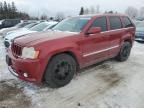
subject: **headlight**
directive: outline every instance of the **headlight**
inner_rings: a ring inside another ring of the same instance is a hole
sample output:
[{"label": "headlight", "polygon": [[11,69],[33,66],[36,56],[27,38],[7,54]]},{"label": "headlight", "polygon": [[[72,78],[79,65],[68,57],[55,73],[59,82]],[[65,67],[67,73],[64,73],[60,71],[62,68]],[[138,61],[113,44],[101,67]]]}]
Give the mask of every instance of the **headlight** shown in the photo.
[{"label": "headlight", "polygon": [[27,48],[29,47],[27,47],[24,47],[22,51],[22,58],[27,59],[25,58],[34,59],[38,58],[39,52],[40,51],[34,51],[36,50],[32,47]]}]

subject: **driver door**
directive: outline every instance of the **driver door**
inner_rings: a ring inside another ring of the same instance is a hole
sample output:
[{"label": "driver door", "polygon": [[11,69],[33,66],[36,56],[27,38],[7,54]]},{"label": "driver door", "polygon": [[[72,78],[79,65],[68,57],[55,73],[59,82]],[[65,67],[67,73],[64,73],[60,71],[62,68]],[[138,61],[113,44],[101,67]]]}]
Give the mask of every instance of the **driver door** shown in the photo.
[{"label": "driver door", "polygon": [[107,31],[108,29],[107,22],[107,18],[105,17],[99,17],[95,19],[95,20],[89,29],[91,29],[93,27],[99,27],[101,28],[101,32],[100,33],[90,34],[86,34],[84,35],[82,40],[81,43],[81,47],[80,47],[83,54],[83,60],[85,61],[86,65],[89,65],[103,60],[107,58],[108,58],[108,53],[109,55],[108,51],[109,53],[108,49],[110,46],[109,39],[109,35]]}]

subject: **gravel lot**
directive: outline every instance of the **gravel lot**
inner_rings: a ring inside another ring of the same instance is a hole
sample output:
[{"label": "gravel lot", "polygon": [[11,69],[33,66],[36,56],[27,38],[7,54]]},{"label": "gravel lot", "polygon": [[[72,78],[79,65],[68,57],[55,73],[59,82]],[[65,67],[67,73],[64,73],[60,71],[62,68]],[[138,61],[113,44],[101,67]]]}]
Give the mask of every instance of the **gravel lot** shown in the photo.
[{"label": "gravel lot", "polygon": [[114,60],[109,60],[99,64],[91,66],[87,68],[82,70],[78,75],[76,75],[70,84],[62,88],[56,89],[52,89],[45,86],[38,86],[28,83],[21,81],[10,74],[5,63],[5,50],[2,43],[2,39],[0,39],[0,108],[144,108],[144,51],[144,44],[135,43],[135,44],[130,57],[128,61],[124,62],[118,62]]}]

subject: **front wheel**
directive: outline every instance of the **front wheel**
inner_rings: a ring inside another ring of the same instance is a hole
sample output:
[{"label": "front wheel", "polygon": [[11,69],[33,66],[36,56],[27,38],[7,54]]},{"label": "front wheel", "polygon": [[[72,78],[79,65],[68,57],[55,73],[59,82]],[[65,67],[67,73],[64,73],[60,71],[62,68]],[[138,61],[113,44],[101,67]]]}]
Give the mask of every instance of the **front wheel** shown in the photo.
[{"label": "front wheel", "polygon": [[72,56],[65,54],[59,54],[61,55],[57,55],[54,57],[52,59],[48,65],[47,69],[46,70],[45,76],[44,77],[45,81],[48,85],[49,86],[52,88],[56,88],[64,86],[69,83],[72,79],[74,75],[75,72],[76,74],[76,63]]},{"label": "front wheel", "polygon": [[120,52],[116,58],[117,60],[123,62],[121,61],[126,61],[129,57],[131,50],[132,45],[131,44],[130,42],[124,42],[124,43],[121,48]]}]

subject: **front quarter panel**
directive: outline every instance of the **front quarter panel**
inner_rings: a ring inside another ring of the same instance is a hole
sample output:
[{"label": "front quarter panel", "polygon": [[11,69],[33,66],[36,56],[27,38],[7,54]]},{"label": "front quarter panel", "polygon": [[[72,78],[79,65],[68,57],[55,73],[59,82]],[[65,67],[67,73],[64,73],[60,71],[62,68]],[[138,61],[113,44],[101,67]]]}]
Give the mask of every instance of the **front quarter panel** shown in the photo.
[{"label": "front quarter panel", "polygon": [[78,62],[80,69],[83,63],[82,54],[79,47],[77,43],[77,40],[81,39],[80,38],[80,36],[76,37],[78,36],[70,36],[72,37],[65,38],[54,40],[49,41],[44,43],[41,45],[37,46],[36,50],[39,50],[40,52],[39,58],[41,66],[42,66],[42,69],[45,69],[41,71],[44,72],[45,72],[47,65],[52,57],[58,54],[68,52],[72,53],[75,57],[76,61],[77,59],[77,63]]},{"label": "front quarter panel", "polygon": [[79,47],[76,43],[68,41],[69,42],[63,41],[53,41],[51,42],[45,46],[44,45],[42,49],[41,47],[42,51],[41,49],[42,52],[40,56],[40,58],[45,59],[46,57],[48,61],[52,56],[65,52],[70,52],[74,54],[76,58],[79,63],[81,62],[81,52]]}]

